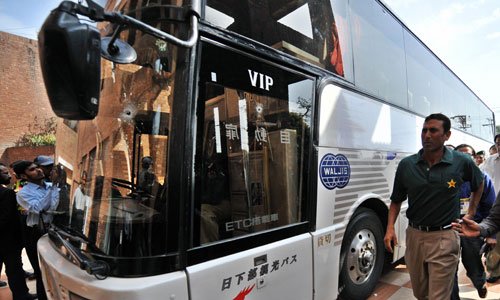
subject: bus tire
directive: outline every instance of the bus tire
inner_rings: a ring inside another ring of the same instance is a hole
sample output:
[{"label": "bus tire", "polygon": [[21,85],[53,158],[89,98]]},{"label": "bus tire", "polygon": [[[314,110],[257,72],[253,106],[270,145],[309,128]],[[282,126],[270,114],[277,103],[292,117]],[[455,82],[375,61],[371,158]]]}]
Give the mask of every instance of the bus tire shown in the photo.
[{"label": "bus tire", "polygon": [[364,299],[368,298],[375,287],[382,272],[385,259],[385,253],[383,241],[383,237],[384,233],[382,224],[376,214],[372,210],[365,208],[360,208],[348,224],[342,245],[341,252],[341,268],[339,278],[339,292],[340,299]]}]

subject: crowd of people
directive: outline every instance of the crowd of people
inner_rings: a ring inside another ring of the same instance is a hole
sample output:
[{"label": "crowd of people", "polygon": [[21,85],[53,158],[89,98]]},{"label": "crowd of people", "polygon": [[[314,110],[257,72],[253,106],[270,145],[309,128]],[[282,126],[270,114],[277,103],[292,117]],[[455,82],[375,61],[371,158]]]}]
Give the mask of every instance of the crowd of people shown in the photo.
[{"label": "crowd of people", "polygon": [[[13,163],[8,167],[0,163],[0,239],[2,246],[0,250],[0,264],[4,264],[9,286],[14,300],[37,299],[47,299],[38,260],[37,245],[38,240],[45,232],[48,224],[52,222],[53,216],[50,212],[56,210],[60,201],[60,179],[61,175],[60,166],[54,166],[54,160],[48,156],[41,155],[36,157],[34,161],[26,160],[20,160]],[[30,273],[23,271],[21,255],[22,248],[24,248],[34,272]],[[26,278],[36,280],[36,294],[30,294],[26,282]],[[13,185],[10,168],[15,174],[17,181]],[[5,286],[6,282],[0,282],[0,286]]]}]

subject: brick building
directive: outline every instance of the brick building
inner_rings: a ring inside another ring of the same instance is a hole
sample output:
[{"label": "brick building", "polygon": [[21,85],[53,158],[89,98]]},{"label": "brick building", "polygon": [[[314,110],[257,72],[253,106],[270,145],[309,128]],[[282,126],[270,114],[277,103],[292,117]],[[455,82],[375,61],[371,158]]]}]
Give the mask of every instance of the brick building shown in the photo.
[{"label": "brick building", "polygon": [[[25,133],[29,132],[30,127],[35,126],[35,117],[37,117],[36,122],[43,125],[45,120],[55,116],[51,109],[44,85],[40,66],[37,41],[0,31],[0,125],[1,132],[0,137],[0,161],[4,163],[10,163],[8,156],[5,151],[8,148],[14,146],[16,141]],[[44,152],[43,154],[53,154],[53,149],[51,153]]]}]

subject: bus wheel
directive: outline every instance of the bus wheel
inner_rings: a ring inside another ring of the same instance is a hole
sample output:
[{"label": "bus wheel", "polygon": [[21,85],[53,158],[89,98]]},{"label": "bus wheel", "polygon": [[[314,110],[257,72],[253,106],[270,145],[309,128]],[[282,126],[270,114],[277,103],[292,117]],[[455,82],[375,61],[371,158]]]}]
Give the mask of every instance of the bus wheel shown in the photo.
[{"label": "bus wheel", "polygon": [[383,269],[384,259],[383,230],[382,225],[376,214],[372,210],[364,208],[360,208],[348,225],[341,249],[341,266],[339,282],[340,299],[364,299],[368,298],[375,287]]}]

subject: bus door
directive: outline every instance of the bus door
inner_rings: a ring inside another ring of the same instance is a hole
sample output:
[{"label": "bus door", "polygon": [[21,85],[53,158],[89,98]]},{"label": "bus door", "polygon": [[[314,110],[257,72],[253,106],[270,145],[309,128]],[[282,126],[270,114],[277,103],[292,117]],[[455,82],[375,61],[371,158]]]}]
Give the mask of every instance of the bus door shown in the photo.
[{"label": "bus door", "polygon": [[201,65],[198,86],[196,154],[195,163],[195,190],[193,216],[192,247],[188,252],[188,280],[191,299],[312,299],[312,239],[309,233],[308,215],[306,205],[309,196],[307,178],[310,155],[311,113],[315,82],[311,77],[276,65],[247,54],[205,40],[201,45]]}]

